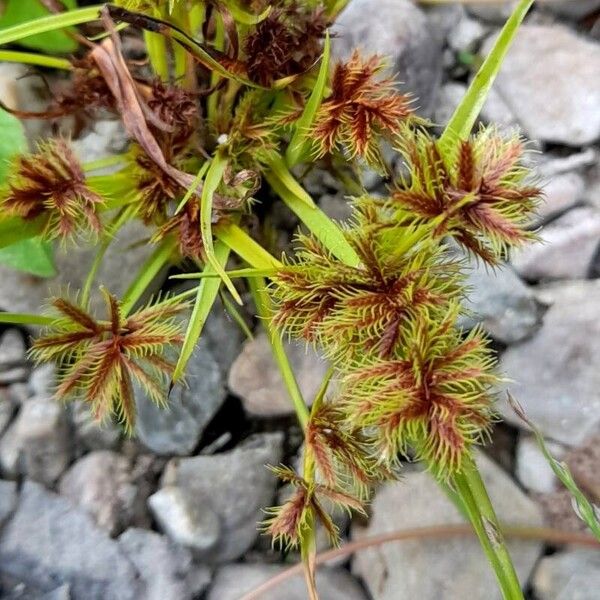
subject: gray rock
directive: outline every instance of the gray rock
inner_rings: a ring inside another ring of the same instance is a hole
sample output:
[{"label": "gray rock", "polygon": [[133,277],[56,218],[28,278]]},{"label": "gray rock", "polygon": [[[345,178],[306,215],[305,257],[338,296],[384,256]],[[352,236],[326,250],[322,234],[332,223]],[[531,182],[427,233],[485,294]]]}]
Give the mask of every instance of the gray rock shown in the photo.
[{"label": "gray rock", "polygon": [[[273,357],[271,347],[266,333],[260,332],[254,339],[246,341],[241,352],[231,368],[228,383],[230,390],[241,398],[246,411],[253,415],[266,417],[293,414],[293,406]],[[328,368],[326,361],[317,355],[313,349],[301,343],[287,343],[286,350],[303,395],[307,402],[311,402],[318,391]]]},{"label": "gray rock", "polygon": [[35,367],[32,371],[28,383],[29,390],[32,396],[38,396],[47,397],[51,396],[55,388],[56,382],[56,367],[54,363],[46,363]]},{"label": "gray rock", "polygon": [[433,32],[436,36],[440,45],[446,43],[448,37],[452,31],[465,16],[466,12],[463,4],[453,3],[441,3],[437,4],[424,4],[422,8],[427,16]]},{"label": "gray rock", "polygon": [[211,549],[215,547],[220,537],[220,526],[218,514],[203,502],[199,502],[198,498],[189,489],[175,486],[165,486],[159,490],[148,499],[148,504],[161,530],[177,543],[190,549],[198,556],[206,556]]},{"label": "gray rock", "polygon": [[435,35],[434,30],[423,12],[408,0],[378,0],[377,9],[373,10],[372,0],[352,0],[335,23],[334,32],[338,37],[333,39],[332,50],[336,58],[347,58],[355,48],[361,48],[366,55],[377,54],[390,58],[390,69],[403,84],[400,88],[415,95],[418,99],[417,104],[423,114],[431,116],[441,79],[442,62],[441,57],[441,45]]},{"label": "gray rock", "polygon": [[[93,246],[61,248],[57,246],[55,254],[55,261],[58,273],[54,278],[40,278],[13,270],[4,266],[0,266],[0,278],[2,282],[0,289],[0,309],[12,312],[39,313],[47,298],[69,287],[73,290],[81,289],[98,249]],[[155,247],[147,242],[150,234],[148,229],[138,222],[129,222],[117,233],[106,254],[96,279],[96,286],[103,285],[110,291],[118,296],[122,295],[135,276],[145,259],[149,257]],[[92,307],[103,317],[105,313],[104,301],[99,294],[92,294]]]},{"label": "gray rock", "polygon": [[600,433],[587,438],[585,443],[569,452],[564,459],[570,470],[576,483],[587,495],[590,500],[595,503],[600,503]]},{"label": "gray rock", "polygon": [[[524,487],[530,491],[540,493],[551,493],[557,488],[558,480],[545,456],[543,454],[534,436],[522,433],[519,438],[516,450],[516,476]],[[564,448],[555,443],[549,442],[547,447],[556,459],[560,460],[564,454]]]},{"label": "gray rock", "polygon": [[[530,137],[544,141],[579,146],[591,143],[600,138],[600,113],[597,109],[600,99],[600,46],[576,35],[564,26],[524,25],[520,29],[504,62],[495,84],[497,90],[515,114],[519,122]],[[486,42],[484,50],[489,51],[493,42],[493,38]]]},{"label": "gray rock", "polygon": [[352,208],[351,201],[340,194],[333,195],[331,194],[324,194],[319,200],[319,206],[329,217],[339,222],[344,222],[348,220],[352,213]]},{"label": "gray rock", "polygon": [[145,504],[149,489],[145,486],[135,484],[133,477],[130,462],[125,456],[106,450],[102,450],[88,453],[71,466],[60,481],[59,492],[91,515],[98,526],[108,531],[113,536],[129,526],[146,521]]},{"label": "gray rock", "polygon": [[[600,423],[600,371],[595,366],[595,358],[600,352],[600,321],[597,316],[600,303],[600,281],[578,281],[549,286],[540,290],[540,299],[551,306],[545,314],[543,325],[534,337],[520,344],[511,347],[503,354],[500,366],[503,373],[512,381],[509,388],[514,397],[519,401],[530,418],[547,436],[569,446],[579,445]],[[507,420],[523,428],[524,424],[504,402],[500,407]]]},{"label": "gray rock", "polygon": [[479,21],[465,15],[452,29],[449,33],[448,38],[448,44],[454,51],[459,52],[464,51],[471,52],[475,50],[478,45],[490,30]]},{"label": "gray rock", "polygon": [[124,532],[118,539],[120,546],[138,570],[145,585],[144,600],[190,600],[203,592],[209,585],[211,578],[210,570],[205,566],[193,564],[191,553],[184,548],[173,543],[166,538],[154,532],[143,529],[131,528]]},{"label": "gray rock", "polygon": [[23,487],[17,510],[0,534],[0,562],[3,572],[41,590],[49,592],[64,584],[69,584],[72,600],[136,600],[144,596],[137,572],[117,542],[110,539],[106,533],[96,528],[91,518],[83,511],[74,506],[67,500],[47,491],[38,484],[27,481]]},{"label": "gray rock", "polygon": [[544,200],[538,208],[534,224],[538,225],[572,208],[583,199],[585,188],[585,180],[581,174],[573,172],[555,174],[543,185],[544,196]]},{"label": "gray rock", "polygon": [[194,506],[203,511],[211,511],[218,516],[220,523],[219,540],[204,559],[212,563],[221,563],[233,560],[243,555],[258,536],[258,523],[264,519],[263,509],[271,504],[276,484],[275,478],[264,465],[280,463],[282,455],[282,435],[278,433],[253,435],[231,451],[220,454],[171,460],[166,467],[163,479],[163,490],[170,486],[183,490],[181,496],[193,500]]},{"label": "gray rock", "polygon": [[[217,571],[214,582],[209,592],[207,600],[237,600],[267,580],[281,573],[286,568],[274,565],[241,564],[225,566]],[[321,568],[317,572],[316,582],[320,600],[366,600],[366,596],[357,582],[346,570]],[[307,596],[306,585],[301,575],[286,580],[271,590],[261,595],[261,600],[306,600]]]},{"label": "gray rock", "polygon": [[21,333],[14,329],[9,329],[0,336],[0,385],[7,385],[14,382],[23,381],[27,378],[29,371],[28,365],[26,361],[26,349],[25,342]]},{"label": "gray rock", "polygon": [[108,419],[100,423],[93,415],[88,404],[81,401],[75,401],[70,407],[69,417],[73,427],[76,444],[79,452],[87,451],[115,449],[118,445],[121,438],[122,429],[113,421]]},{"label": "gray rock", "polygon": [[10,477],[25,475],[31,479],[49,486],[53,485],[68,466],[71,455],[71,442],[65,413],[62,407],[54,401],[43,397],[37,397],[29,400],[23,405],[17,417],[10,426],[0,441],[0,466],[3,472]]},{"label": "gray rock", "polygon": [[508,103],[504,100],[495,87],[491,87],[486,100],[482,108],[480,117],[482,122],[495,125],[505,130],[510,131],[518,130],[518,123],[515,115]]},{"label": "gray rock", "polygon": [[464,307],[471,312],[461,318],[461,326],[469,329],[480,323],[497,340],[507,344],[511,344],[531,336],[540,327],[542,310],[533,293],[519,278],[510,267],[506,266],[493,270],[479,262],[472,261],[468,267],[466,283],[470,290]]},{"label": "gray rock", "polygon": [[574,209],[547,225],[540,233],[540,240],[513,251],[511,255],[511,263],[515,270],[525,279],[530,281],[566,279],[583,279],[587,277],[595,252],[600,242],[600,212],[590,207],[582,207]]},{"label": "gray rock", "polygon": [[160,407],[151,402],[140,388],[136,388],[136,400],[138,412],[136,429],[137,435],[144,445],[158,455],[190,455],[198,444],[204,430],[222,405],[226,394],[221,370],[205,339],[201,338],[187,366],[185,384],[179,384],[170,393],[167,407]]},{"label": "gray rock", "polygon": [[472,15],[484,21],[497,25],[503,25],[510,16],[518,3],[518,0],[512,0],[506,1],[500,0],[497,2],[473,3],[469,3],[467,7],[467,12]]},{"label": "gray rock", "polygon": [[[453,538],[441,543],[437,540],[416,540],[370,548],[358,553],[353,564],[353,572],[362,577],[374,600],[432,600],[440,598],[447,600],[500,600],[501,595],[484,553],[475,539]],[[377,492],[372,507],[372,516],[366,528],[354,526],[353,537],[357,538],[417,527],[463,523],[463,517],[430,475],[424,472],[410,472],[399,482],[386,484]],[[501,521],[532,526],[541,525],[542,517],[538,508],[514,483],[511,478],[485,456],[480,455],[477,461],[494,505]],[[509,542],[508,546],[521,582],[526,583],[542,549],[540,542]]]},{"label": "gray rock", "polygon": [[234,322],[233,319],[223,306],[221,302],[216,302],[211,311],[202,331],[202,339],[206,341],[209,349],[219,365],[223,374],[227,374],[239,352],[239,350],[245,337],[239,325]]},{"label": "gray rock", "polygon": [[540,600],[597,600],[600,587],[600,554],[597,550],[575,549],[545,557],[541,560],[534,577],[533,584],[536,596]]},{"label": "gray rock", "polygon": [[17,409],[17,403],[12,395],[11,395],[6,388],[0,388],[0,436],[1,436],[11,421]]},{"label": "gray rock", "polygon": [[[96,121],[93,125],[93,130],[84,135],[78,139],[72,141],[73,147],[79,159],[83,162],[91,162],[115,154],[121,153],[126,150],[128,143],[128,138],[121,121],[117,120]],[[103,169],[94,171],[94,175],[102,174],[106,174],[107,170]],[[112,171],[109,167],[108,172]]]},{"label": "gray rock", "polygon": [[16,508],[18,495],[16,482],[0,480],[0,528]]},{"label": "gray rock", "polygon": [[546,0],[543,4],[545,10],[547,10],[559,16],[574,20],[580,20],[584,17],[600,9],[600,0],[581,0],[564,2],[564,0]]}]

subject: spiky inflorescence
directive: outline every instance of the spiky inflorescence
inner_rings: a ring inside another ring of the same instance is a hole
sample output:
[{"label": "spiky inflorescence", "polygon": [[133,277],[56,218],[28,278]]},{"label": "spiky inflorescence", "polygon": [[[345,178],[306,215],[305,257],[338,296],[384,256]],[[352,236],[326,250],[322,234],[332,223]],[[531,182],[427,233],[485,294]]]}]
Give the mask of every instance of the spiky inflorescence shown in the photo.
[{"label": "spiky inflorescence", "polygon": [[305,433],[305,452],[310,454],[315,465],[317,480],[322,482],[329,488],[347,491],[361,500],[368,500],[371,486],[374,482],[389,478],[390,472],[379,463],[373,455],[369,439],[360,428],[347,425],[345,411],[335,402],[328,402],[320,405],[316,410],[313,408]]},{"label": "spiky inflorescence", "polygon": [[135,404],[133,394],[133,381],[137,382],[159,406],[165,404],[168,382],[175,366],[164,357],[169,348],[182,342],[182,329],[176,317],[185,308],[184,304],[168,300],[154,305],[149,305],[126,317],[118,300],[102,288],[107,308],[107,321],[97,320],[88,313],[86,309],[64,298],[56,298],[50,303],[57,318],[46,332],[34,342],[30,353],[37,362],[57,361],[62,369],[55,395],[57,399],[80,397],[90,404],[96,417],[101,420],[114,413],[123,424],[127,432],[132,432],[135,422]]},{"label": "spiky inflorescence", "polygon": [[400,133],[403,123],[413,116],[409,97],[398,92],[393,78],[381,76],[385,65],[377,55],[364,60],[356,50],[347,62],[336,64],[331,84],[332,94],[323,101],[317,113],[311,136],[317,141],[317,156],[321,157],[339,147],[346,149],[352,157],[361,156],[371,164],[377,166],[381,164],[380,150],[376,142],[381,136],[390,137]]},{"label": "spiky inflorescence", "polygon": [[517,135],[504,136],[493,128],[482,128],[478,133],[459,143],[456,150],[449,155],[440,147],[440,143],[422,131],[408,132],[400,138],[399,147],[410,173],[399,182],[392,195],[392,200],[403,209],[411,211],[421,220],[433,224],[433,234],[439,236],[450,234],[467,249],[491,264],[498,262],[507,247],[520,245],[534,236],[526,230],[531,215],[541,196],[540,189],[527,183],[528,170],[523,164],[524,144]]},{"label": "spiky inflorescence", "polygon": [[282,2],[280,6],[271,11],[269,15],[256,26],[255,30],[249,33],[245,40],[244,48],[248,74],[252,80],[264,86],[270,86],[275,80],[302,73],[315,64],[321,54],[323,37],[328,23],[321,10],[306,10],[297,2]]},{"label": "spiky inflorescence", "polygon": [[307,481],[299,476],[289,467],[279,466],[271,469],[283,482],[293,485],[294,491],[289,500],[280,506],[267,509],[268,518],[264,523],[264,531],[272,536],[274,544],[278,544],[287,549],[295,548],[299,545],[304,534],[311,526],[312,521],[316,520],[322,524],[331,542],[337,544],[339,540],[339,531],[328,512],[323,505],[324,501],[330,503],[333,507],[347,511],[353,510],[364,514],[363,504],[358,498],[324,485]]},{"label": "spiky inflorescence", "polygon": [[7,195],[1,200],[1,207],[5,214],[20,217],[27,220],[39,218],[43,220],[43,235],[49,239],[60,238],[64,240],[81,232],[97,234],[101,231],[101,223],[97,213],[99,205],[103,203],[103,198],[89,188],[81,165],[66,140],[59,138],[40,143],[36,153],[20,155],[14,159],[9,169]]},{"label": "spiky inflorescence", "polygon": [[277,304],[277,310],[274,319],[275,324],[293,336],[320,344],[330,356],[346,361],[355,356],[373,352],[382,357],[390,356],[406,322],[422,312],[436,311],[438,307],[443,310],[449,298],[460,290],[459,263],[446,258],[445,251],[427,238],[426,231],[416,227],[405,227],[391,224],[369,200],[359,205],[355,213],[356,222],[347,233],[347,238],[361,259],[362,264],[357,267],[350,266],[332,256],[314,237],[300,237],[300,245],[294,261],[289,263],[273,277],[273,294]]},{"label": "spiky inflorescence", "polygon": [[402,340],[396,345],[394,355],[388,359],[376,359],[364,361],[355,368],[348,369],[342,388],[342,407],[351,425],[372,431],[375,455],[382,460],[393,464],[399,455],[406,455],[411,449],[418,459],[425,460],[440,477],[445,477],[460,469],[462,459],[471,446],[484,438],[494,418],[492,387],[499,381],[494,371],[495,358],[482,332],[476,328],[465,337],[455,324],[460,309],[454,303],[443,320],[430,321],[425,317],[414,319],[404,331]]}]

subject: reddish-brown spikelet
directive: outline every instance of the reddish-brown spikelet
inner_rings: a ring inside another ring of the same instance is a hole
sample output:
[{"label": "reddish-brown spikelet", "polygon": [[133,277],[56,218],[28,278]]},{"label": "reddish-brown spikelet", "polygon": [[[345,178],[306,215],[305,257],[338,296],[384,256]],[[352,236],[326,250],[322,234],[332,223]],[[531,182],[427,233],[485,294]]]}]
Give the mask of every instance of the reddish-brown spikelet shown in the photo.
[{"label": "reddish-brown spikelet", "polygon": [[99,205],[103,203],[103,199],[88,187],[82,167],[66,140],[59,138],[38,144],[37,153],[19,155],[13,160],[8,177],[8,193],[2,201],[1,205],[6,214],[29,220],[40,218],[44,220],[44,235],[49,239],[60,238],[64,239],[84,231],[98,234],[102,228],[97,212]]},{"label": "reddish-brown spikelet", "polygon": [[77,396],[89,403],[96,417],[101,420],[112,414],[116,415],[130,434],[135,424],[135,404],[133,394],[133,381],[137,382],[154,402],[160,405],[165,404],[168,379],[172,373],[175,366],[163,357],[168,348],[182,343],[182,332],[176,317],[186,306],[182,304],[168,301],[143,308],[130,316],[125,316],[117,299],[106,291],[102,290],[107,307],[107,321],[101,321],[94,318],[82,307],[64,298],[56,298],[51,302],[56,314],[56,319],[46,332],[34,342],[30,353],[37,362],[55,360],[61,367],[58,386],[55,393],[57,400]]},{"label": "reddish-brown spikelet", "polygon": [[404,156],[410,175],[399,182],[391,197],[401,209],[411,211],[417,218],[434,226],[434,236],[452,235],[467,249],[487,262],[496,264],[507,247],[520,245],[534,236],[527,228],[532,212],[541,198],[541,190],[526,182],[528,171],[522,164],[524,149],[523,142],[517,135],[503,136],[495,128],[482,129],[468,140],[462,141],[451,156],[442,152],[438,142],[423,132],[408,132],[402,136],[400,150]]},{"label": "reddish-brown spikelet", "polygon": [[364,60],[356,50],[348,61],[338,63],[335,68],[332,81],[332,94],[320,105],[311,134],[318,144],[318,156],[323,156],[339,147],[345,148],[351,157],[360,156],[375,165],[381,161],[376,140],[380,137],[393,137],[400,132],[402,124],[413,115],[410,105],[410,97],[397,92],[393,78],[380,76],[385,64],[377,55]]}]

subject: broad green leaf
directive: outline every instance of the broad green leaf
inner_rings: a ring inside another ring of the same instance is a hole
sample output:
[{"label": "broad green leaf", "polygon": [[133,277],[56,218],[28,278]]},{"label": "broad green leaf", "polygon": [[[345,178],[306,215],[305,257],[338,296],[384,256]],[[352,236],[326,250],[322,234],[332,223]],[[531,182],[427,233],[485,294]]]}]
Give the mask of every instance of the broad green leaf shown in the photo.
[{"label": "broad green leaf", "polygon": [[571,494],[574,509],[577,515],[589,528],[597,539],[600,541],[600,510],[589,501],[577,485],[566,463],[561,462],[554,458],[548,449],[543,436],[539,429],[530,421],[521,405],[508,393],[508,399],[509,403],[516,414],[522,420],[530,427],[534,434],[537,442],[545,458],[557,477]]},{"label": "broad green leaf", "polygon": [[14,116],[0,108],[0,130],[2,134],[0,137],[0,185],[4,182],[8,168],[8,162],[13,156],[27,151],[27,142],[22,123]]},{"label": "broad green leaf", "polygon": [[39,218],[26,221],[16,217],[0,218],[0,249],[7,247],[27,239],[37,236],[42,232],[43,226],[43,219]]},{"label": "broad green leaf", "polygon": [[40,277],[51,277],[56,275],[56,271],[53,259],[52,244],[39,237],[33,237],[18,242],[0,249],[0,263],[16,270],[28,273]]},{"label": "broad green leaf", "polygon": [[330,55],[330,39],[329,32],[327,32],[322,55],[319,73],[313,89],[302,114],[295,124],[295,130],[291,140],[286,151],[286,162],[289,167],[292,167],[302,160],[310,146],[310,142],[307,137],[323,98],[329,73]]},{"label": "broad green leaf", "polygon": [[[221,283],[221,278],[203,278],[198,287],[197,295],[187,329],[179,358],[173,374],[173,382],[179,381],[183,376],[185,372],[186,366],[193,352],[202,332],[204,325],[212,307],[217,297]],[[214,252],[222,270],[227,262],[229,256],[230,250],[225,244],[218,241],[215,245]],[[213,266],[209,262],[205,267],[205,272],[214,272]]]},{"label": "broad green leaf", "polygon": [[464,97],[451,118],[440,140],[441,147],[447,150],[451,150],[457,141],[466,139],[470,134],[473,127],[486,100],[490,90],[500,70],[503,61],[521,24],[534,0],[521,0],[499,34],[494,46],[471,83]]},{"label": "broad green leaf", "polygon": [[238,225],[231,223],[226,223],[215,228],[215,232],[218,238],[243,259],[256,269],[270,269],[272,271],[282,266],[281,263],[254,240],[242,229]]},{"label": "broad green leaf", "polygon": [[[67,28],[71,26],[93,21],[98,19],[100,10],[103,5],[98,5],[47,16],[43,16],[32,21],[24,23],[18,23],[8,27],[0,29],[0,45],[16,42],[35,35]],[[13,2],[25,4],[32,0],[13,0]]]},{"label": "broad green leaf", "polygon": [[[49,13],[42,3],[37,0],[7,0],[6,8],[3,15],[0,19],[0,31],[16,25],[26,24],[41,17],[47,17]],[[79,45],[64,31],[47,31],[49,32],[30,35],[18,40],[19,44],[25,47],[52,53],[67,53],[74,52]],[[73,9],[77,6],[75,0],[62,0],[68,9]]]},{"label": "broad green leaf", "polygon": [[208,169],[204,183],[201,198],[201,213],[200,211],[201,222],[200,226],[203,244],[207,259],[214,269],[221,277],[224,283],[238,304],[242,304],[241,298],[222,266],[215,256],[212,231],[212,211],[214,194],[221,183],[228,163],[226,157],[218,151],[214,156]]},{"label": "broad green leaf", "polygon": [[312,234],[335,256],[350,266],[360,266],[361,262],[360,258],[347,240],[339,226],[316,206],[311,207],[292,193],[277,178],[273,177],[271,172],[266,175],[266,179],[272,188],[292,211],[296,214]]}]

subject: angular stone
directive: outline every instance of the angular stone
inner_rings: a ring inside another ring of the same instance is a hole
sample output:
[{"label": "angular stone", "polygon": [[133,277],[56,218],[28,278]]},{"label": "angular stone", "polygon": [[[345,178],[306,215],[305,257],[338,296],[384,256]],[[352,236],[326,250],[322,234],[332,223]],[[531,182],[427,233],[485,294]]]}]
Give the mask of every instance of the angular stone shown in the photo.
[{"label": "angular stone", "polygon": [[137,485],[133,478],[129,459],[122,455],[106,450],[101,450],[87,454],[76,462],[62,477],[59,487],[60,494],[82,508],[93,517],[97,525],[114,535],[131,525],[147,522],[145,503],[149,491],[148,486]]},{"label": "angular stone", "polygon": [[542,558],[536,571],[533,582],[536,596],[540,600],[597,600],[600,587],[600,554],[597,550],[577,549],[559,553]]},{"label": "angular stone", "polygon": [[209,569],[205,566],[193,564],[190,552],[170,541],[166,537],[145,529],[130,528],[119,537],[118,541],[122,549],[137,569],[145,586],[144,600],[191,600],[201,594],[209,585],[211,578]]},{"label": "angular stone", "polygon": [[[276,365],[266,333],[261,332],[254,339],[246,341],[241,352],[231,368],[228,384],[231,391],[242,399],[245,410],[252,415],[266,417],[293,414],[293,408],[279,370]],[[285,347],[304,398],[309,402],[313,400],[327,371],[328,365],[312,348],[300,343],[289,343]]]},{"label": "angular stone", "polygon": [[201,338],[186,368],[186,383],[177,385],[170,393],[168,407],[160,407],[150,401],[141,389],[136,388],[136,400],[138,412],[136,429],[137,435],[142,443],[155,453],[162,455],[190,455],[199,442],[204,430],[221,406],[225,398],[224,382],[220,367],[208,346],[207,340]]},{"label": "angular stone", "polygon": [[512,13],[518,2],[518,0],[499,0],[498,2],[474,3],[469,3],[467,7],[467,12],[484,21],[497,25],[503,25]]},{"label": "angular stone", "polygon": [[10,426],[0,441],[0,466],[3,472],[11,477],[21,474],[49,486],[53,485],[67,467],[70,460],[72,448],[65,412],[59,404],[47,398],[37,397],[29,400],[23,405],[17,417]]},{"label": "angular stone", "polygon": [[561,0],[546,0],[543,8],[559,16],[578,21],[600,9],[600,0],[578,0],[575,2],[565,2]]},{"label": "angular stone", "polygon": [[347,58],[356,47],[362,49],[365,55],[376,54],[390,58],[390,70],[402,84],[401,90],[416,95],[421,113],[431,116],[441,79],[442,64],[441,55],[441,44],[423,11],[408,0],[378,0],[377,9],[373,10],[372,0],[352,0],[336,21],[332,46],[334,56],[338,58]]},{"label": "angular stone", "polygon": [[264,519],[263,509],[270,505],[275,491],[276,481],[265,465],[274,465],[280,462],[282,455],[282,435],[278,433],[252,435],[232,451],[220,454],[171,460],[166,467],[163,479],[163,486],[173,486],[182,490],[182,496],[192,499],[198,510],[210,510],[219,517],[220,531],[218,542],[203,559],[212,563],[221,563],[233,560],[243,555],[253,543],[258,535],[258,523]]},{"label": "angular stone", "polygon": [[530,281],[565,279],[583,279],[587,277],[595,253],[600,243],[600,211],[589,207],[580,207],[570,211],[544,227],[540,234],[540,240],[513,251],[511,257],[511,264],[522,277]]},{"label": "angular stone", "polygon": [[16,508],[18,495],[16,482],[0,480],[0,528]]},{"label": "angular stone", "polygon": [[575,172],[568,172],[554,175],[543,185],[544,196],[544,200],[538,208],[534,222],[535,224],[539,224],[572,208],[583,199],[585,188],[585,182],[583,176]]},{"label": "angular stone", "polygon": [[0,388],[0,436],[2,435],[14,416],[17,408],[17,403],[13,397],[6,388]]},{"label": "angular stone", "polygon": [[466,93],[467,87],[465,84],[451,81],[443,85],[440,90],[433,117],[436,124],[444,126],[449,122],[455,110]]},{"label": "angular stone", "polygon": [[165,486],[159,490],[148,499],[149,506],[161,530],[177,543],[190,549],[198,556],[206,556],[211,549],[216,546],[220,536],[220,526],[218,514],[203,502],[199,502],[195,495],[186,488],[173,486]]},{"label": "angular stone", "polygon": [[490,31],[481,22],[475,19],[465,16],[456,25],[450,32],[448,36],[448,45],[457,52],[465,51],[472,52],[486,35]]},{"label": "angular stone", "polygon": [[[596,368],[596,358],[600,353],[600,321],[597,316],[600,303],[600,281],[579,281],[552,285],[541,289],[539,296],[542,301],[551,305],[544,317],[544,324],[534,337],[510,348],[502,355],[500,370],[515,383],[508,385],[512,395],[520,402],[530,419],[549,437],[569,446],[580,445],[587,436],[594,432],[600,421],[600,370]],[[522,428],[526,426],[503,401],[499,406],[507,420]]]},{"label": "angular stone", "polygon": [[136,570],[117,542],[110,539],[107,534],[96,527],[90,517],[67,500],[47,491],[38,484],[25,481],[16,513],[0,532],[0,562],[3,572],[41,590],[49,592],[64,584],[70,585],[71,600],[137,600],[145,596]]},{"label": "angular stone", "polygon": [[[500,95],[510,106],[529,137],[545,141],[580,146],[592,143],[600,137],[600,111],[596,110],[600,102],[600,46],[577,35],[568,28],[557,25],[524,25],[519,30],[499,73],[495,86]],[[490,38],[484,45],[484,53],[489,52],[495,38]]]},{"label": "angular stone", "polygon": [[112,421],[99,422],[92,413],[88,404],[80,401],[77,401],[71,404],[69,416],[73,427],[75,440],[79,451],[88,451],[113,449],[117,447],[121,438],[122,430],[117,424]]},{"label": "angular stone", "polygon": [[[523,433],[519,437],[516,452],[516,474],[518,479],[527,490],[540,493],[550,493],[554,491],[558,484],[558,480],[545,456],[542,452],[534,436]],[[556,443],[548,443],[549,450],[556,459],[560,460],[564,453],[564,449]]]},{"label": "angular stone", "polygon": [[508,265],[492,270],[479,262],[472,261],[466,271],[469,291],[464,307],[472,313],[461,317],[460,326],[470,329],[480,322],[492,337],[501,342],[511,344],[531,336],[541,325],[542,310],[533,293]]},{"label": "angular stone", "polygon": [[[237,600],[271,578],[282,572],[284,567],[272,565],[246,564],[225,566],[217,571],[214,582],[209,592],[207,600]],[[321,600],[366,600],[366,596],[357,581],[353,579],[347,571],[340,569],[333,569],[321,568],[317,571],[316,584]],[[301,575],[289,579],[260,596],[261,600],[306,600],[307,596],[306,585]]]},{"label": "angular stone", "polygon": [[[400,544],[389,544],[364,550],[357,554],[353,564],[353,572],[362,577],[374,600],[405,600],[442,598],[446,600],[496,600],[501,598],[493,573],[476,539],[452,538],[441,543],[437,540],[423,540],[405,541]],[[416,527],[455,524],[465,521],[462,516],[430,475],[424,472],[410,472],[399,482],[386,484],[378,490],[371,508],[372,515],[367,528],[353,526],[353,537],[358,538]],[[477,461],[491,497],[492,502],[501,521],[532,526],[541,525],[542,519],[539,509],[514,483],[510,477],[483,455],[479,455]],[[538,542],[510,542],[508,546],[521,582],[526,583],[542,550],[542,544]]]}]

